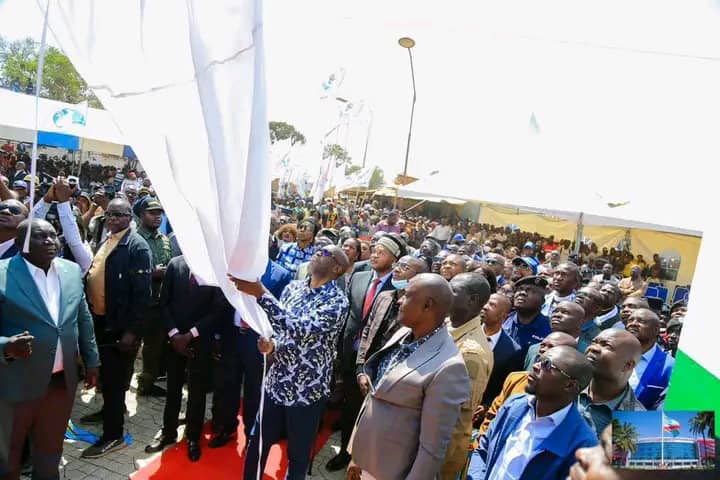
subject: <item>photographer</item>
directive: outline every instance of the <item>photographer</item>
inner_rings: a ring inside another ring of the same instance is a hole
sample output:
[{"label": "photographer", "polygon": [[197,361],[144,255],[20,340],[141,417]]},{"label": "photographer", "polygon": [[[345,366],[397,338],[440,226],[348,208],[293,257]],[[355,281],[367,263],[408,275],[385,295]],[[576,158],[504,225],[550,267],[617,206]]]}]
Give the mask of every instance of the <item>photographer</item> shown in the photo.
[{"label": "photographer", "polygon": [[77,181],[72,185],[62,177],[58,177],[56,181],[50,188],[43,198],[33,207],[33,218],[45,219],[55,203],[57,210],[57,215],[64,237],[65,243],[69,249],[74,261],[79,265],[83,273],[88,271],[92,262],[92,253],[89,244],[83,240],[79,226],[71,205],[70,200],[78,190]]}]

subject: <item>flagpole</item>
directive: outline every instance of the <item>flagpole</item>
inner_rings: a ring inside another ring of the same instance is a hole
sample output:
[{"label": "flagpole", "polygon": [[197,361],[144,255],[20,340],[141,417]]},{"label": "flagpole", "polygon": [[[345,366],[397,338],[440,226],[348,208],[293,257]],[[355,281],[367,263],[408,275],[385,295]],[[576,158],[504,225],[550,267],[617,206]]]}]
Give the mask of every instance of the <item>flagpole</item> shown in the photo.
[{"label": "flagpole", "polygon": [[661,466],[665,465],[664,464],[664,417],[664,412],[661,412]]}]

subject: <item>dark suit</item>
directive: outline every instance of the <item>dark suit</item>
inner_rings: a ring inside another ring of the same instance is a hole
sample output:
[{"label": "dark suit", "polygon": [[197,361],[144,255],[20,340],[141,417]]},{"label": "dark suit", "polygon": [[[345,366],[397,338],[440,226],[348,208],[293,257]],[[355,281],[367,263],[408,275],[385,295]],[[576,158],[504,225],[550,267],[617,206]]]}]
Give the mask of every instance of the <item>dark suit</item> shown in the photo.
[{"label": "dark suit", "polygon": [[523,363],[522,349],[505,331],[501,329],[497,344],[493,350],[494,364],[490,378],[482,399],[481,403],[487,407],[491,404],[495,397],[501,392],[504,381],[510,372],[521,370]]},{"label": "dark suit", "polygon": [[[250,438],[250,432],[254,424],[259,407],[262,378],[262,356],[257,348],[258,334],[251,329],[239,327],[234,324],[234,309],[229,322],[222,322],[221,339],[222,359],[216,372],[216,393],[218,400],[217,410],[221,429],[226,432],[235,432],[238,426],[238,412],[240,408],[241,392],[243,404],[242,413],[244,430],[246,438]],[[262,283],[276,298],[280,298],[284,289],[292,279],[292,273],[274,261],[270,260],[261,279]]]},{"label": "dark suit", "polygon": [[151,287],[152,259],[150,249],[146,241],[136,233],[129,229],[105,260],[105,291],[106,315],[93,315],[102,364],[100,374],[103,390],[103,441],[119,439],[124,435],[125,392],[128,390],[137,352],[123,352],[115,346],[125,333],[130,332],[141,338],[144,318],[151,299]]},{"label": "dark suit", "polygon": [[193,353],[192,358],[188,358],[171,349],[168,360],[168,385],[163,420],[163,433],[166,437],[173,438],[177,436],[178,420],[182,396],[182,388],[187,376],[188,396],[186,422],[186,435],[189,440],[199,440],[204,421],[206,394],[211,388],[210,348],[214,332],[219,325],[232,322],[233,310],[218,287],[200,286],[191,277],[191,273],[184,256],[173,258],[168,265],[160,293],[160,305],[165,333],[176,330],[183,335],[195,328],[199,334],[191,343],[189,347]]},{"label": "dark suit", "polygon": [[[343,381],[343,392],[345,402],[343,406],[341,422],[342,426],[341,445],[341,452],[347,448],[357,416],[363,401],[363,397],[356,380],[356,365],[357,355],[361,340],[362,331],[368,318],[363,316],[363,310],[366,296],[371,286],[374,272],[370,270],[355,273],[351,278],[347,294],[350,302],[339,351]],[[381,292],[395,290],[389,277],[382,285],[378,287],[375,299]],[[368,311],[368,316],[372,309],[371,307]]]},{"label": "dark suit", "polygon": [[[100,364],[91,317],[85,299],[80,268],[76,264],[60,259],[54,260],[60,288],[58,323],[53,320],[23,258],[17,254],[13,259],[0,261],[0,386],[0,475],[11,473],[10,478],[17,478],[21,451],[25,438],[30,435],[33,442],[34,469],[38,478],[57,478],[65,428],[70,415],[79,378],[78,373],[77,356],[81,356],[86,366],[96,368]],[[4,360],[4,347],[10,337],[28,330],[34,337],[32,355],[26,359]],[[63,371],[56,374],[52,373],[59,339],[62,350]]]},{"label": "dark suit", "polygon": [[13,245],[11,245],[0,258],[0,260],[10,259],[11,258],[15,256],[18,252],[17,248]]}]

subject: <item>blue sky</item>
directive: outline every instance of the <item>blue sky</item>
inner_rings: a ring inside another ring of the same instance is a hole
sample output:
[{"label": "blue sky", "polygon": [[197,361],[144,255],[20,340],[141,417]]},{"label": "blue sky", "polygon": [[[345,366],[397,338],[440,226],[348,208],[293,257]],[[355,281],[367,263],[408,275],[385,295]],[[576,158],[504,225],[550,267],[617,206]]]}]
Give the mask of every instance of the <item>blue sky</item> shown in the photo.
[{"label": "blue sky", "polygon": [[[614,418],[616,418],[622,423],[628,422],[635,426],[638,432],[640,438],[649,437],[659,437],[661,434],[661,411],[631,412],[619,411],[614,413]],[[691,418],[695,416],[697,412],[686,411],[684,412],[664,412],[668,417],[680,423],[680,437],[694,437],[689,428],[689,422]]]}]

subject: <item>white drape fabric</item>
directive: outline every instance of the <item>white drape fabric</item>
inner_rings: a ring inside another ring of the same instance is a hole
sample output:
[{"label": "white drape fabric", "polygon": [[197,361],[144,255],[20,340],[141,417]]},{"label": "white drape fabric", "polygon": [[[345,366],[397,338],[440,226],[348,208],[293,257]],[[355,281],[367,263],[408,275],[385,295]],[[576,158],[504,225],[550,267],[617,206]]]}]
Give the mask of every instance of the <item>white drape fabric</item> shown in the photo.
[{"label": "white drape fabric", "polygon": [[[259,278],[266,268],[269,230],[270,188],[269,141],[265,94],[262,11],[262,0],[212,0],[107,2],[100,0],[50,0],[49,26],[57,42],[112,116],[151,178],[192,271],[207,283],[220,286],[228,299],[253,329],[266,336],[272,333],[269,322],[252,297],[238,293],[226,274],[247,280]],[[45,12],[46,2],[38,0],[38,6]]]}]

